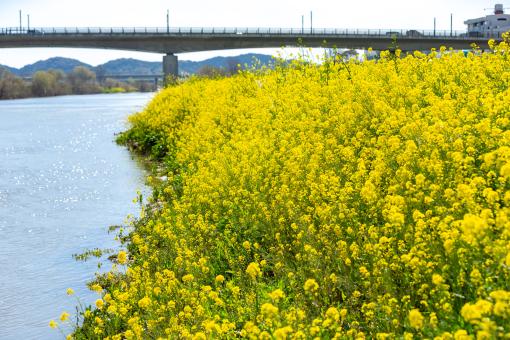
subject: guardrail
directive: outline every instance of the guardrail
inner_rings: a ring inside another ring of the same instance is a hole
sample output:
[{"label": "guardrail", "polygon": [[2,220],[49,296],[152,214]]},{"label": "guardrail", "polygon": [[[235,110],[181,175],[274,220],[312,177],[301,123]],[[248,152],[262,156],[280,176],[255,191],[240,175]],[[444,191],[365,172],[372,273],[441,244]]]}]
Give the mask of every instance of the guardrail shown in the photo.
[{"label": "guardrail", "polygon": [[241,36],[280,35],[321,36],[338,36],[391,37],[434,38],[456,38],[460,39],[477,38],[501,38],[501,32],[491,32],[485,36],[479,35],[468,34],[464,31],[436,30],[392,29],[347,29],[315,28],[311,29],[291,28],[252,28],[214,27],[210,28],[198,27],[93,27],[80,28],[78,27],[72,28],[68,27],[54,28],[30,28],[8,27],[6,28],[0,28],[0,35],[30,35],[34,36],[41,35],[153,35],[237,35]]}]

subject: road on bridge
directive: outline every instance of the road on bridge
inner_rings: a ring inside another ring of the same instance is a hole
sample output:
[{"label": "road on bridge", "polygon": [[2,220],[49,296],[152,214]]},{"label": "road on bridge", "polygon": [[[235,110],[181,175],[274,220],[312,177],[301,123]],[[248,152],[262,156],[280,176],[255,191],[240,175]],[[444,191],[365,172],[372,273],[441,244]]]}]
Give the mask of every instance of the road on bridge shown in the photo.
[{"label": "road on bridge", "polygon": [[[177,76],[177,53],[232,49],[293,47],[297,46],[314,47],[335,47],[340,48],[385,50],[397,47],[405,51],[438,49],[442,45],[456,49],[470,49],[473,43],[483,47],[487,46],[488,37],[468,37],[465,32],[453,31],[387,30],[375,29],[295,29],[271,28],[33,28],[29,29],[11,28],[2,28],[0,32],[0,48],[41,47],[65,47],[111,49],[161,53],[166,54],[163,58],[163,74]],[[501,38],[495,35],[495,39]]]}]

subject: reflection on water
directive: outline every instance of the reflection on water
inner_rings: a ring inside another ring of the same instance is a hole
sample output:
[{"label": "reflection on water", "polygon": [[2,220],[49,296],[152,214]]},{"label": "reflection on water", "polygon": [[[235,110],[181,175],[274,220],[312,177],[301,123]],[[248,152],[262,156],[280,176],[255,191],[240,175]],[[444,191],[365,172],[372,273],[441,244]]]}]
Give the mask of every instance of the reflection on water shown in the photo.
[{"label": "reflection on water", "polygon": [[115,247],[114,235],[107,235],[107,226],[121,224],[127,215],[137,213],[137,207],[132,202],[137,189],[143,189],[143,172],[131,158],[128,151],[114,143],[114,134],[125,129],[127,115],[143,108],[153,94],[122,94],[114,95],[73,96],[7,101],[0,101],[0,339],[51,339],[60,337],[59,332],[48,328],[48,321],[64,310],[73,314],[77,298],[66,296],[66,288],[71,287],[86,304],[95,299],[94,293],[88,291],[85,284],[97,269],[97,262],[80,263],[73,260],[72,255],[94,247],[104,248]]}]

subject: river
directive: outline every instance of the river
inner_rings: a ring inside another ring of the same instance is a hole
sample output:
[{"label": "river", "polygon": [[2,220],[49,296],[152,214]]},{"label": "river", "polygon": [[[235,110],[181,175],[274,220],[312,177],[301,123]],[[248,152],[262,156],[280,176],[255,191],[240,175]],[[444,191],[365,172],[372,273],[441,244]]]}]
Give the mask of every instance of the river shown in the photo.
[{"label": "river", "polygon": [[[126,119],[129,114],[142,109],[154,94],[107,94],[0,101],[0,339],[48,339],[63,338],[59,331],[48,328],[49,319],[57,320],[61,312],[66,311],[74,315],[78,297],[85,304],[91,304],[98,296],[86,288],[86,282],[92,278],[97,270],[97,261],[76,262],[71,255],[93,248],[119,248],[112,234],[108,234],[108,226],[122,224],[128,214],[137,215],[138,207],[133,201],[138,189],[145,191],[143,171],[126,149],[114,144],[114,134],[126,129]],[[66,288],[75,289],[75,296],[66,296]],[[66,334],[71,330],[71,324],[62,326]]]}]

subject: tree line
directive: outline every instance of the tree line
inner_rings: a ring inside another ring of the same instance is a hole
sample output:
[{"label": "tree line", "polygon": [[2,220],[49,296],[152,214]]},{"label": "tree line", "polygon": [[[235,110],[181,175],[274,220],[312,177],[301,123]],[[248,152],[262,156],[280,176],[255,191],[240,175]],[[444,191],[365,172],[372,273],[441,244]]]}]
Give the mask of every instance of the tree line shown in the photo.
[{"label": "tree line", "polygon": [[219,77],[228,77],[238,73],[242,68],[238,60],[239,59],[233,59],[227,59],[225,66],[221,67],[210,65],[203,65],[196,73],[197,76],[202,77],[214,78]]},{"label": "tree line", "polygon": [[122,92],[147,92],[155,90],[155,85],[153,81],[137,81],[133,80],[121,81],[106,77],[97,78],[95,73],[89,69],[82,66],[74,67],[72,72],[66,74],[61,70],[57,70],[39,71],[33,74],[32,79],[24,79],[15,75],[4,68],[0,68],[0,99],[12,99],[34,97],[42,97],[62,95],[77,94],[111,93]]}]

